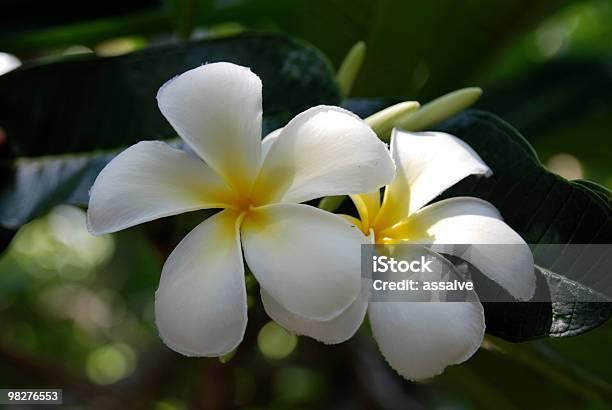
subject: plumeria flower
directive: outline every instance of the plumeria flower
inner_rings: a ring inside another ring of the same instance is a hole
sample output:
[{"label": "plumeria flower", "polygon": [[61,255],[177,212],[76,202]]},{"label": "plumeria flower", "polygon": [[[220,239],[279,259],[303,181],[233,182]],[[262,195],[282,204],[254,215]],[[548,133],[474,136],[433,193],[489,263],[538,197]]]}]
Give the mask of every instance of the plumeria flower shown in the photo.
[{"label": "plumeria flower", "polygon": [[366,124],[353,114],[338,107],[320,106],[305,111],[293,118],[283,129],[262,142],[262,82],[247,68],[227,63],[213,63],[186,72],[160,87],[157,98],[160,110],[194,154],[175,149],[160,141],[140,142],[123,151],[102,170],[91,189],[88,216],[89,230],[95,234],[114,232],[154,219],[205,208],[223,209],[202,222],[183,239],[165,262],[155,302],[156,323],[162,339],[171,348],[186,355],[221,356],[235,349],[243,337],[247,321],[247,309],[243,256],[261,287],[289,312],[307,319],[328,320],[337,316],[356,300],[360,287],[359,262],[361,234],[359,229],[346,223],[340,216],[299,203],[328,195],[353,194],[377,189],[391,181],[394,175],[394,164],[386,147]]},{"label": "plumeria flower", "polygon": [[[473,197],[458,197],[428,204],[445,190],[469,175],[490,176],[492,171],[469,146],[454,136],[438,132],[409,133],[395,129],[392,134],[391,150],[397,169],[396,178],[386,187],[381,205],[379,192],[351,196],[360,218],[347,217],[353,225],[357,226],[376,243],[388,244],[405,243],[428,244],[441,244],[438,249],[453,251],[447,244],[473,244],[474,249],[480,244],[515,244],[513,251],[491,255],[485,253],[486,246],[464,255],[465,259],[520,300],[530,299],[535,289],[535,276],[533,272],[533,256],[522,238],[505,223],[496,208],[488,202]],[[282,326],[297,334],[309,336],[328,344],[341,342],[351,338],[361,324],[367,311],[374,336],[384,357],[399,374],[410,380],[426,379],[439,374],[449,365],[461,363],[471,357],[481,345],[485,329],[483,308],[475,294],[470,298],[475,302],[405,302],[399,301],[369,302],[366,292],[341,315],[331,321],[312,321],[297,317],[286,310],[266,289],[261,289],[262,299],[267,313]]]}]

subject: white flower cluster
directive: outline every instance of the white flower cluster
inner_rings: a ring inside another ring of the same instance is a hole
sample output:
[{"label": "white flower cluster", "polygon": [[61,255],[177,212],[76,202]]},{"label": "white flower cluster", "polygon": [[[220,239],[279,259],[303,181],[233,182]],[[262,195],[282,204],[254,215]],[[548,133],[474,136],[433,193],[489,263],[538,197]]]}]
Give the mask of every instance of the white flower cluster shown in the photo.
[{"label": "white flower cluster", "polygon": [[[160,141],[143,141],[125,150],[102,169],[91,190],[87,224],[94,235],[113,232],[155,219],[199,209],[217,208],[222,210],[199,224],[184,238],[165,262],[155,304],[156,322],[162,339],[170,348],[189,356],[221,356],[235,349],[242,341],[248,319],[243,257],[259,283],[265,310],[275,321],[296,334],[306,335],[326,343],[339,343],[352,337],[368,313],[373,333],[386,360],[407,379],[422,379],[441,373],[446,366],[467,360],[479,347],[486,327],[480,302],[449,303],[367,302],[361,291],[360,248],[362,243],[524,243],[491,204],[475,198],[452,198],[428,205],[436,196],[468,175],[489,175],[492,171],[470,147],[450,134],[393,131],[389,151],[365,122],[341,107],[317,106],[299,114],[285,126],[261,140],[262,114],[262,83],[250,69],[227,63],[214,63],[195,68],[166,83],[159,91],[157,98],[160,110],[195,155],[171,147]],[[527,247],[524,254],[510,261],[496,261],[476,255],[470,262],[518,298],[528,299],[534,290],[533,259]],[[336,215],[302,203],[320,197],[351,194],[360,218]],[[386,186],[382,202],[379,189]]]}]

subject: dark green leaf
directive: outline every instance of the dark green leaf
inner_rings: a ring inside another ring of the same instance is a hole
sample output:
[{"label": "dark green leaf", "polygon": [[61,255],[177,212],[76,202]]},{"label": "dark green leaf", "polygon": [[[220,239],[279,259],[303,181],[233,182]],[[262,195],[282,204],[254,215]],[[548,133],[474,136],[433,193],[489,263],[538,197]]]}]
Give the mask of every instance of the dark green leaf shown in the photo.
[{"label": "dark green leaf", "polygon": [[608,205],[612,206],[612,192],[607,188],[599,184],[592,181],[586,180],[574,180],[573,183],[581,185],[587,188],[604,201],[608,202]]},{"label": "dark green leaf", "polygon": [[88,200],[88,191],[97,175],[108,162],[113,158],[115,153],[109,154],[86,154],[16,160],[11,170],[12,180],[3,186],[0,196],[0,221],[3,228],[16,229],[32,219],[45,213],[54,206],[62,203],[79,204],[85,205]]}]

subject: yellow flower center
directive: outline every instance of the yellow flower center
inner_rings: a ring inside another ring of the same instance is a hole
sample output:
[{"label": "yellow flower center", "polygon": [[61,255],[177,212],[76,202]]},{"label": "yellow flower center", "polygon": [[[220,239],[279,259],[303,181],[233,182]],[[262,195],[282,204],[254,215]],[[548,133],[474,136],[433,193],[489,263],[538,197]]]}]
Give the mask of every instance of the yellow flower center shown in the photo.
[{"label": "yellow flower center", "polygon": [[234,199],[231,204],[234,209],[241,213],[249,213],[254,207],[251,198],[248,196],[241,195],[237,195]]},{"label": "yellow flower center", "polygon": [[414,221],[410,219],[398,219],[398,216],[403,214],[402,209],[395,209],[393,200],[391,195],[386,195],[381,206],[379,192],[367,193],[369,194],[352,195],[351,197],[358,211],[359,218],[345,216],[346,219],[360,228],[365,235],[369,235],[373,232],[376,243],[384,244],[397,243],[411,238],[416,228]]}]

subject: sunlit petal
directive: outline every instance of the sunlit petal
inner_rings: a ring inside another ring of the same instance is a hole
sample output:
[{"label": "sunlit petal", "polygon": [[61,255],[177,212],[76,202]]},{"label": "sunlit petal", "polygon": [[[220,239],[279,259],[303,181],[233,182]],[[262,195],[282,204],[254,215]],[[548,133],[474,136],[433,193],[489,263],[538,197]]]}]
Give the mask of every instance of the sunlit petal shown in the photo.
[{"label": "sunlit petal", "polygon": [[273,143],[276,141],[282,130],[282,128],[280,128],[276,130],[271,132],[264,137],[261,143],[262,143],[262,164],[265,159]]},{"label": "sunlit petal", "polygon": [[237,214],[226,210],[214,215],[200,224],[185,237],[169,257],[164,266],[155,304],[156,323],[161,337],[167,345],[178,352],[190,356],[220,356],[234,350],[242,340],[247,322],[247,310],[243,263],[240,247]]},{"label": "sunlit petal", "polygon": [[482,343],[485,327],[483,307],[479,302],[370,302],[368,312],[373,334],[383,355],[391,367],[408,380],[420,380],[430,378],[441,373],[447,366],[464,362],[474,354]]},{"label": "sunlit petal", "polygon": [[232,195],[225,182],[199,159],[184,152],[170,147],[165,143],[157,141],[145,141],[134,145],[119,154],[100,172],[91,189],[88,213],[88,228],[94,235],[117,231],[138,224],[167,216],[204,208],[224,207]]},{"label": "sunlit petal", "polygon": [[251,72],[248,68],[229,63],[214,63],[204,65],[188,71],[174,78],[161,87],[157,96],[159,108],[166,118],[182,138],[214,169],[228,180],[233,187],[242,190],[248,190],[260,167],[261,155],[262,86],[258,76]]},{"label": "sunlit petal", "polygon": [[320,106],[310,109],[298,115],[283,129],[268,153],[257,182],[255,192],[262,204],[279,201],[286,202],[303,202],[319,197],[346,194],[355,194],[373,191],[390,182],[394,174],[394,166],[385,144],[381,142],[367,124],[353,114],[338,107]]},{"label": "sunlit petal", "polygon": [[386,189],[381,212],[376,223],[381,228],[390,226],[416,211],[428,203],[441,193],[469,175],[491,175],[491,171],[474,150],[461,140],[451,135],[439,132],[432,132],[412,133],[394,129],[392,134],[391,147],[391,152],[397,168],[397,174],[393,181]]},{"label": "sunlit petal", "polygon": [[298,335],[308,336],[326,344],[335,344],[340,343],[349,339],[353,336],[362,324],[368,306],[367,299],[367,295],[363,294],[356,300],[343,312],[335,318],[328,321],[324,321],[308,320],[293,314],[284,308],[262,289],[261,296],[264,308],[266,312],[273,320],[286,329],[291,332]]},{"label": "sunlit petal", "polygon": [[274,204],[252,210],[243,223],[241,232],[245,257],[249,267],[264,290],[287,310],[304,318],[319,320],[329,320],[337,316],[349,306],[357,297],[360,290],[360,245],[367,239],[358,228],[348,223],[341,217],[310,206],[297,204]]},{"label": "sunlit petal", "polygon": [[[535,289],[535,280],[533,256],[528,246],[520,236],[503,221],[497,209],[487,202],[479,199],[467,197],[459,197],[441,201],[422,208],[405,222],[385,232],[390,236],[399,239],[404,238],[414,242],[441,244],[431,249],[441,252],[455,254],[465,259],[516,297],[523,300],[531,298]],[[467,252],[463,247],[452,246],[458,244],[473,244]]]}]

